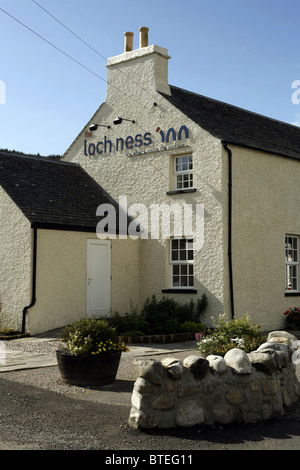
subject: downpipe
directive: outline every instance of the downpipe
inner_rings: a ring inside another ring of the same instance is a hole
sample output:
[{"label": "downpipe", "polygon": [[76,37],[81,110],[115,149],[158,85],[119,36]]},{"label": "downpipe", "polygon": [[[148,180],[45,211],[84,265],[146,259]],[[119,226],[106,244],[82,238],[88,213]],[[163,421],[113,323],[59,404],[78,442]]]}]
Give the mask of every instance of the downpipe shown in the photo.
[{"label": "downpipe", "polygon": [[233,280],[232,256],[232,152],[228,147],[226,141],[222,141],[223,146],[228,155],[228,251],[229,273],[230,293],[231,315],[232,319],[234,319],[234,303]]},{"label": "downpipe", "polygon": [[25,334],[26,322],[26,316],[28,309],[32,308],[35,305],[36,301],[36,282],[37,260],[37,229],[35,226],[33,229],[33,256],[32,277],[32,296],[30,304],[24,307],[23,311],[22,320],[22,334]]}]

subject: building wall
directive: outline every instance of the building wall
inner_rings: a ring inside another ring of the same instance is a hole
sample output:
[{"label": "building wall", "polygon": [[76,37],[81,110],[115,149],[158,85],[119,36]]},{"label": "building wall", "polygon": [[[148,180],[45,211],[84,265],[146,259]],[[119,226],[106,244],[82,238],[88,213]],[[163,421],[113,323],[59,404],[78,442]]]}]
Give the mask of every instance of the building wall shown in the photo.
[{"label": "building wall", "polygon": [[[36,334],[61,327],[86,315],[87,311],[87,240],[97,238],[96,234],[54,230],[38,230],[37,253],[37,278],[36,305],[27,311],[27,323],[30,334]],[[112,312],[119,311],[123,313],[127,311],[131,299],[138,291],[138,242],[131,240],[114,240],[112,244],[112,299],[111,308]]]},{"label": "building wall", "polygon": [[[110,194],[119,202],[119,196],[127,197],[127,208],[131,208],[136,204],[143,204],[147,208],[149,216],[153,204],[172,206],[176,204],[192,204],[194,211],[198,203],[204,207],[204,246],[194,252],[194,273],[196,294],[166,293],[161,291],[170,288],[169,243],[174,231],[170,229],[170,236],[153,237],[148,217],[148,238],[141,239],[139,255],[140,272],[138,301],[144,302],[146,298],[155,295],[159,298],[163,296],[170,296],[183,303],[199,299],[204,292],[208,298],[208,307],[206,316],[203,320],[210,324],[211,316],[217,317],[225,312],[229,315],[227,243],[227,161],[223,158],[222,147],[220,142],[202,129],[173,106],[159,92],[170,93],[168,82],[168,51],[155,45],[122,54],[109,59],[107,66],[108,87],[105,101],[65,154],[64,159],[78,163]],[[167,191],[174,189],[173,162],[176,155],[188,153],[193,153],[195,192],[191,193],[167,195]],[[133,137],[133,144],[122,150],[116,146],[117,139],[122,138],[126,143],[128,136]],[[90,123],[112,126],[110,128],[100,127],[89,136],[85,134]],[[186,126],[189,132],[189,137],[178,140],[178,132],[181,126]],[[117,115],[136,122],[123,121],[120,125],[114,125],[113,121]],[[167,132],[171,127],[176,133],[176,141],[172,137],[167,143],[166,138]],[[166,137],[163,143],[161,136],[162,131]],[[193,232],[196,230],[194,217]],[[135,141],[138,134],[139,142]]]},{"label": "building wall", "polygon": [[[212,315],[216,317],[225,312],[229,314],[228,297],[223,284],[227,282],[227,257],[224,253],[224,245],[226,253],[227,227],[223,226],[227,215],[227,180],[223,182],[223,173],[227,173],[226,167],[227,163],[223,158],[221,143],[196,125],[156,93],[154,97],[157,106],[150,109],[146,106],[141,110],[140,101],[133,101],[125,116],[137,119],[135,124],[125,122],[110,129],[100,128],[90,137],[85,137],[85,129],[78,137],[64,157],[65,160],[78,163],[110,194],[119,202],[119,196],[127,196],[127,208],[131,208],[135,204],[144,204],[150,212],[152,204],[166,205],[181,204],[193,204],[194,209],[198,203],[204,206],[204,246],[195,252],[195,286],[198,294],[163,294],[161,290],[169,287],[169,239],[151,239],[151,228],[149,223],[149,238],[141,240],[140,249],[140,284],[139,300],[143,301],[155,294],[159,299],[162,295],[170,296],[183,303],[200,298],[204,292],[207,296],[209,305],[205,319],[208,323]],[[104,155],[85,155],[86,146],[107,139],[114,143],[117,138],[147,132],[151,133],[152,145],[146,148],[147,153],[127,156],[129,152],[112,150]],[[166,194],[172,187],[173,161],[175,155],[185,154],[192,151],[194,162],[194,175],[196,192],[192,193],[171,195]],[[171,138],[164,150],[158,151],[162,144],[157,127],[165,131],[172,127],[178,132],[181,125],[186,125],[189,131],[189,138],[174,142]],[[93,117],[93,122],[111,124],[116,115],[121,115],[118,108],[113,109],[105,102]],[[175,143],[185,145],[179,148],[172,148]]]},{"label": "building wall", "polygon": [[248,313],[253,321],[260,324],[263,329],[284,328],[284,312],[289,308],[299,304],[299,297],[285,297],[285,234],[291,234],[300,235],[299,193],[300,165],[298,161],[238,147],[231,147],[233,158],[233,248],[234,294],[236,315],[240,316]]},{"label": "building wall", "polygon": [[2,304],[0,315],[0,328],[11,328],[17,331],[21,331],[22,323],[22,314],[23,308],[31,302],[31,285],[32,243],[32,235],[29,222],[3,189],[0,186],[0,203],[1,213],[0,236],[0,264],[1,268],[0,285],[0,300]]}]

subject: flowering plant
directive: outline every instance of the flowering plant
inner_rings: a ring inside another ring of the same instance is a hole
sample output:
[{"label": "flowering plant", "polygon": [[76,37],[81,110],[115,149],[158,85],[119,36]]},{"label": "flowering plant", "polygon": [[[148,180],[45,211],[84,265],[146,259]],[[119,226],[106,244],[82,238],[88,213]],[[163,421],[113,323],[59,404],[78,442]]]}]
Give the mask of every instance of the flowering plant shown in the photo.
[{"label": "flowering plant", "polygon": [[295,307],[293,308],[289,308],[284,314],[286,317],[286,325],[291,328],[294,329],[300,329],[300,309],[299,307]]},{"label": "flowering plant", "polygon": [[65,327],[61,337],[63,342],[65,343],[60,349],[62,353],[78,356],[84,356],[114,353],[128,350],[124,343],[119,343],[117,334],[114,328],[108,325],[106,321],[93,318],[83,318]]},{"label": "flowering plant", "polygon": [[110,340],[106,341],[101,341],[98,346],[97,350],[92,352],[91,354],[94,355],[104,354],[121,352],[125,352],[129,351],[128,347],[126,346],[124,342],[120,343],[115,343]]},{"label": "flowering plant", "polygon": [[259,333],[259,325],[250,326],[250,318],[246,315],[245,317],[236,319],[229,322],[225,322],[225,315],[220,315],[216,327],[212,333],[206,336],[202,333],[197,333],[196,336],[198,350],[207,356],[212,354],[217,355],[224,356],[230,349],[237,348],[244,350],[247,353],[257,349],[266,339]]}]

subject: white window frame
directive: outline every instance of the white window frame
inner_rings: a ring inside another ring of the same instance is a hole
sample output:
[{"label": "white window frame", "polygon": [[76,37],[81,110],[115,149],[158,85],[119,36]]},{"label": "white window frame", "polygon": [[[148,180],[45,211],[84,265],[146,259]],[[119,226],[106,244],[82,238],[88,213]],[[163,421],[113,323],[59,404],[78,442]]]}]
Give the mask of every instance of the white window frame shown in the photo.
[{"label": "white window frame", "polygon": [[[180,289],[194,289],[194,261],[193,238],[171,238],[170,241],[170,282],[171,288]],[[178,278],[178,282],[174,284],[174,277]],[[186,278],[186,284],[183,282]],[[175,274],[175,268],[177,271]],[[177,249],[175,246],[176,243]],[[175,253],[177,254],[175,257]]]},{"label": "white window frame", "polygon": [[285,279],[286,287],[286,292],[288,293],[299,292],[299,237],[294,235],[286,235],[285,240],[285,263],[286,267],[285,269],[286,275]]},{"label": "white window frame", "polygon": [[[175,190],[179,190],[192,189],[194,188],[193,177],[193,154],[186,154],[184,155],[180,155],[174,156],[174,180]],[[181,184],[179,181],[179,178],[182,178]],[[187,159],[186,163],[183,159]]]}]

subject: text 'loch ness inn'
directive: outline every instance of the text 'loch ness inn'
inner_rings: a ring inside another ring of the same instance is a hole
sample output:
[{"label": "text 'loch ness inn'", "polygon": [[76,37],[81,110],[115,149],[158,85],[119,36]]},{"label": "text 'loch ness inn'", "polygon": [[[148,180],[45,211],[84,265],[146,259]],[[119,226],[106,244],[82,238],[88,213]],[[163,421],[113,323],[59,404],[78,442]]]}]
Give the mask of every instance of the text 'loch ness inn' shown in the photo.
[{"label": "text 'loch ness inn'", "polygon": [[[153,143],[152,134],[148,131],[143,134],[137,134],[134,136],[129,135],[125,138],[119,137],[112,141],[104,135],[104,139],[95,143],[88,143],[87,139],[84,140],[84,156],[90,156],[106,154],[115,151],[131,150],[135,148],[148,147]],[[157,126],[156,132],[160,135],[161,143],[168,143],[171,137],[173,141],[182,140],[182,137],[189,138],[189,132],[186,126],[182,125],[177,134],[174,128],[169,128],[166,133]]]}]

